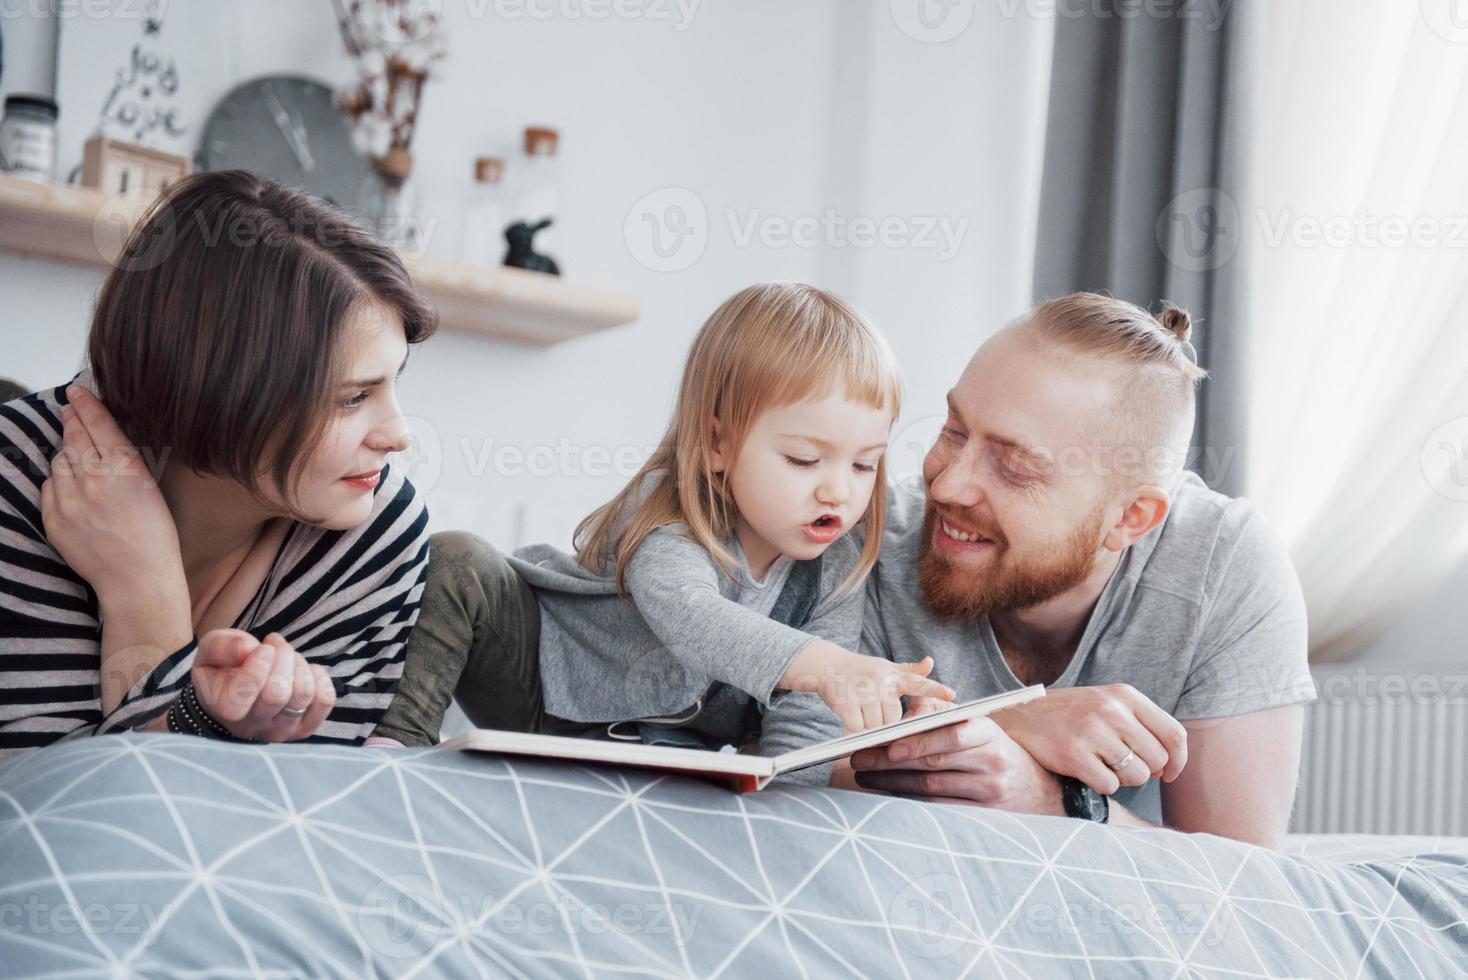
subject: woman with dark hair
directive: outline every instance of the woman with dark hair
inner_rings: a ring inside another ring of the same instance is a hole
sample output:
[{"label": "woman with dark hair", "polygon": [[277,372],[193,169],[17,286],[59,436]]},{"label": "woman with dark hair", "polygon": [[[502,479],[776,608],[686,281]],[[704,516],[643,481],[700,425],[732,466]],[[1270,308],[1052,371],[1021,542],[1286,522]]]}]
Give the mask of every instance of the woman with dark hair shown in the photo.
[{"label": "woman with dark hair", "polygon": [[236,171],[198,174],[175,185],[140,224],[100,291],[88,345],[90,367],[66,384],[0,406],[0,756],[71,737],[146,728],[245,740],[361,742],[370,735],[391,699],[421,599],[428,556],[427,514],[410,483],[387,461],[409,438],[394,392],[410,346],[430,337],[437,321],[394,253],[327,205],[262,177]]}]

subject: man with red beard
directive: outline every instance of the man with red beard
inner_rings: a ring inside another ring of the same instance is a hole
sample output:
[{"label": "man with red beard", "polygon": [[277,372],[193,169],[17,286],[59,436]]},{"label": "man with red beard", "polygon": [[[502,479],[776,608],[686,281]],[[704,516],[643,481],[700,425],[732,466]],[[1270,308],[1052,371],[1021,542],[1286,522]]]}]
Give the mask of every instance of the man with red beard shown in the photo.
[{"label": "man with red beard", "polygon": [[1303,708],[1315,695],[1306,664],[1306,620],[1299,586],[1286,553],[1247,502],[1219,495],[1182,467],[1193,426],[1198,368],[1186,312],[1173,308],[1156,317],[1131,304],[1094,294],[1077,294],[1041,305],[982,345],[948,396],[948,420],[924,462],[922,482],[892,486],[881,558],[868,583],[862,650],[903,663],[934,657],[933,677],[970,699],[1029,684],[1048,685],[1045,699],[855,755],[851,766],[859,787],[1018,811],[1090,817],[1128,826],[1162,825],[1275,845],[1284,834],[1297,780]]}]

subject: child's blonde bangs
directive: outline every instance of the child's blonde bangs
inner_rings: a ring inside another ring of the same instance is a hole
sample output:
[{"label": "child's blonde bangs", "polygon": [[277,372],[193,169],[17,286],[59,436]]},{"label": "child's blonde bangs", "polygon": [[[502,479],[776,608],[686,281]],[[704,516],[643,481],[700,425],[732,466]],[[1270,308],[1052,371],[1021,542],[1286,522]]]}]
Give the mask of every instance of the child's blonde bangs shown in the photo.
[{"label": "child's blonde bangs", "polygon": [[894,356],[883,338],[858,312],[836,297],[811,287],[790,283],[769,283],[757,288],[776,292],[777,299],[764,305],[733,341],[738,347],[733,356],[726,401],[738,401],[737,410],[720,413],[725,422],[743,431],[761,411],[808,400],[819,400],[838,393],[861,405],[890,411],[894,417],[900,412],[901,384]]},{"label": "child's blonde bangs", "polygon": [[[895,420],[900,411],[901,381],[894,356],[882,336],[848,304],[824,291],[800,283],[770,282],[748,287],[724,302],[706,321],[690,349],[672,423],[658,451],[617,497],[585,519],[577,530],[577,550],[582,563],[597,570],[613,555],[620,589],[626,564],[648,533],[660,526],[680,522],[725,573],[734,576],[740,563],[724,544],[733,532],[734,502],[724,473],[713,472],[711,427],[715,418],[732,445],[741,447],[757,416],[767,409],[838,394],[862,405],[889,411]],[[844,593],[861,584],[875,565],[886,517],[886,455],[878,464],[876,486],[863,519],[867,534],[858,564],[837,590]],[[653,473],[659,474],[652,491],[638,500],[634,492]]]}]

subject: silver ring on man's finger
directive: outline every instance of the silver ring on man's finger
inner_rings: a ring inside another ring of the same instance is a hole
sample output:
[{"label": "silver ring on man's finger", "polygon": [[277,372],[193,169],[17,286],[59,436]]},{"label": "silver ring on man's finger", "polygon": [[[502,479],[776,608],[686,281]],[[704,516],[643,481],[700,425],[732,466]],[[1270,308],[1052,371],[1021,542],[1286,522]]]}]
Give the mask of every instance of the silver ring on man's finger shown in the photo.
[{"label": "silver ring on man's finger", "polygon": [[1115,771],[1119,772],[1129,766],[1135,758],[1135,752],[1129,748],[1127,754],[1118,763],[1107,765]]},{"label": "silver ring on man's finger", "polygon": [[297,719],[303,717],[306,713],[306,709],[294,709],[286,707],[281,709],[280,714],[288,718]]}]

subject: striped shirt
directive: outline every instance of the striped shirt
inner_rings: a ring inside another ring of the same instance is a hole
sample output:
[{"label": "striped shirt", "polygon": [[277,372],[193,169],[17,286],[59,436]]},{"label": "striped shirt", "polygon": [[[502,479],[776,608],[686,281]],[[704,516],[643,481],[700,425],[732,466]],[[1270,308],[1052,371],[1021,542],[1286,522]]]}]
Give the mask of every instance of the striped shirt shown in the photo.
[{"label": "striped shirt", "polygon": [[[170,654],[128,691],[119,705],[104,716],[100,701],[101,628],[97,595],[51,546],[43,530],[40,492],[62,440],[61,407],[66,401],[64,386],[0,405],[0,758],[63,739],[125,731],[145,725],[166,710],[189,679],[197,640]],[[290,527],[268,576],[233,626],[259,638],[276,631],[309,661],[327,667],[337,690],[336,706],[309,741],[358,744],[370,735],[389,704],[401,676],[408,636],[417,618],[426,572],[429,546],[426,508],[402,473],[385,466],[370,518],[356,528],[334,531],[295,521]]]}]

